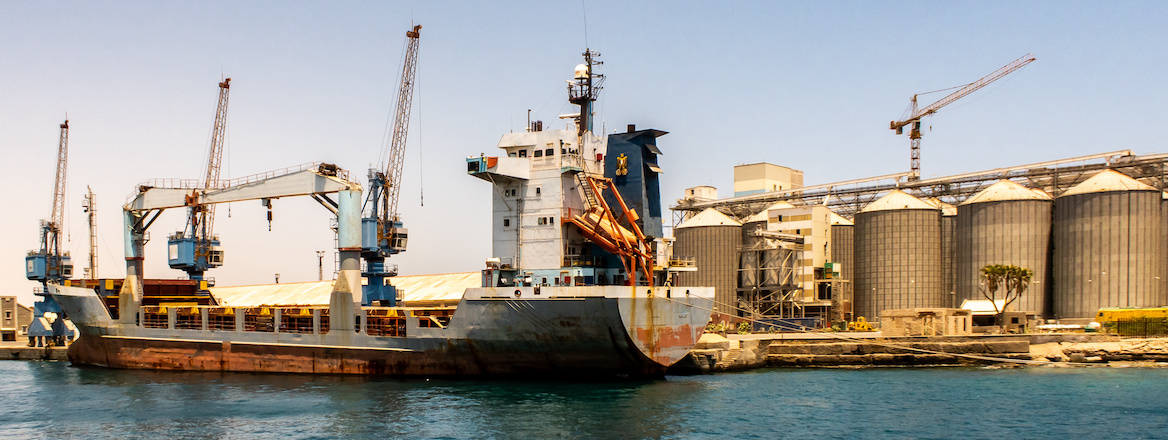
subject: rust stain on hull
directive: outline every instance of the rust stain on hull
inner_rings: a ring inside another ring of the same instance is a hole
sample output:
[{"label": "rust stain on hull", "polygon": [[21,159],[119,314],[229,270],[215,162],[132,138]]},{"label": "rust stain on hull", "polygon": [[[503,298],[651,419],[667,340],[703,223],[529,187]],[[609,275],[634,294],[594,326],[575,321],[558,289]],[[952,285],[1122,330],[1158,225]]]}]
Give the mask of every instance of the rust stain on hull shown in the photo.
[{"label": "rust stain on hull", "polygon": [[648,327],[640,327],[633,329],[634,337],[644,345],[653,347],[648,355],[656,362],[669,365],[678,361],[681,358],[667,355],[661,352],[672,348],[681,348],[687,352],[697,341],[692,327],[686,323],[678,326],[665,326],[661,325]]},{"label": "rust stain on hull", "polygon": [[[452,376],[533,376],[582,377],[624,376],[631,377],[664,377],[665,367],[642,356],[638,360],[628,354],[609,353],[611,361],[620,358],[620,362],[578,363],[549,362],[546,352],[486,354],[449,347],[434,351],[384,350],[356,348],[243,343],[239,342],[107,337],[86,334],[69,347],[69,360],[76,364],[126,369],[322,374],[417,377]],[[600,359],[593,355],[579,357]]]}]

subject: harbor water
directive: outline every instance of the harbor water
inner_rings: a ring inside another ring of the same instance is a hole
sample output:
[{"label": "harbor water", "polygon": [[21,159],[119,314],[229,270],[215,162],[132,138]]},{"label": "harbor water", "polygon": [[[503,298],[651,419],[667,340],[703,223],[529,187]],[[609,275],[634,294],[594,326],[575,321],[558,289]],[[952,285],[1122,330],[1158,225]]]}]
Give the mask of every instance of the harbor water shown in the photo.
[{"label": "harbor water", "polygon": [[1168,430],[1168,369],[1120,368],[1040,368],[996,369],[970,368],[775,369],[730,374],[672,377],[662,381],[583,383],[374,379],[354,377],[136,371],[70,367],[66,362],[4,361],[0,363],[0,401],[0,437],[7,438],[541,438],[890,438],[1164,438]]}]

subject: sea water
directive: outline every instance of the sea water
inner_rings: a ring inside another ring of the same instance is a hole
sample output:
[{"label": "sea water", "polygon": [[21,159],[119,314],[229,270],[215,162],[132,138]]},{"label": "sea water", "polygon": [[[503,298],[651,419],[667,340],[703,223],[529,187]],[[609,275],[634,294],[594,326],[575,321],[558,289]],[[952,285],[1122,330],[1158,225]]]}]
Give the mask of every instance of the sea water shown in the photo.
[{"label": "sea water", "polygon": [[943,368],[773,369],[727,374],[668,377],[664,380],[582,382],[472,380],[403,380],[354,377],[262,374],[162,372],[71,367],[67,362],[0,361],[0,438],[464,438],[711,438],[726,439],[753,438],[1024,438],[1031,439],[1110,438],[1168,438],[1168,368]]}]

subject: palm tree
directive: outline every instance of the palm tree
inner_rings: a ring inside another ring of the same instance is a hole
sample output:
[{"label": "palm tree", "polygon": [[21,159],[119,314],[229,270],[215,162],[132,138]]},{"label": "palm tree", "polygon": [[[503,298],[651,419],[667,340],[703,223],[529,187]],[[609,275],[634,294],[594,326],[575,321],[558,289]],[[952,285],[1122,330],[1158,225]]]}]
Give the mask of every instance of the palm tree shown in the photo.
[{"label": "palm tree", "polygon": [[[1025,293],[1033,277],[1033,270],[1011,265],[987,265],[980,270],[984,288],[980,291],[989,300],[995,311],[995,322],[1005,330],[1004,314],[1008,307]],[[999,289],[1004,290],[1003,304],[1000,310],[996,302],[997,293]]]}]

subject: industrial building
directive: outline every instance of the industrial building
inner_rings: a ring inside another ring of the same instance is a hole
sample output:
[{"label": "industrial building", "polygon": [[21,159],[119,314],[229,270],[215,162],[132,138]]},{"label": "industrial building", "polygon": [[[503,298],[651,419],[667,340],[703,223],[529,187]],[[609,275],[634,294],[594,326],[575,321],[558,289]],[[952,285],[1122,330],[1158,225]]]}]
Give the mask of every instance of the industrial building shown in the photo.
[{"label": "industrial building", "polygon": [[[818,318],[820,325],[861,316],[877,322],[883,309],[957,307],[966,300],[984,300],[980,269],[989,264],[1017,265],[1035,272],[1025,293],[1009,310],[1072,322],[1090,319],[1100,307],[1168,306],[1168,191],[1168,154],[1137,155],[1129,149],[926,179],[909,172],[805,186],[798,170],[766,164],[735,166],[734,197],[717,199],[715,187],[689,187],[673,208],[677,255],[694,256],[700,271],[714,278],[716,271],[737,271],[735,296],[719,295],[721,309],[745,318]],[[713,211],[720,213],[723,240],[708,241],[702,249],[692,244],[693,235],[683,231],[682,222],[698,213],[709,219]],[[734,222],[740,223],[737,239],[730,239]],[[781,183],[789,188],[757,192],[767,185],[777,188]],[[767,174],[767,170],[791,170],[786,174]],[[798,176],[781,182],[783,176]]]},{"label": "industrial building", "polygon": [[764,162],[751,164],[738,165],[733,168],[734,196],[741,196],[774,191],[796,189],[803,186],[803,172],[787,167]]},{"label": "industrial building", "polygon": [[26,334],[33,317],[33,312],[32,308],[19,304],[15,296],[2,296],[0,299],[0,340],[5,341],[16,341],[19,336]]}]

